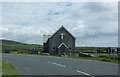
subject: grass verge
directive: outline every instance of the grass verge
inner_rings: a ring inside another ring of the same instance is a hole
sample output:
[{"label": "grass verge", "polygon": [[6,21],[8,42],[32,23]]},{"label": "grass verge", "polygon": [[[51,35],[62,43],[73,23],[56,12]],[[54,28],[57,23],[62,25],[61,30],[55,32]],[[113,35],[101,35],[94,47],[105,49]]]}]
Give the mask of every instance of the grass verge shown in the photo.
[{"label": "grass verge", "polygon": [[19,75],[19,71],[11,64],[9,62],[3,61],[2,62],[2,75]]},{"label": "grass verge", "polygon": [[[97,57],[98,58],[88,57],[80,57],[78,58],[80,59],[92,60],[105,62],[114,63],[120,64],[120,62],[117,60],[110,59]],[[71,58],[77,58],[79,57],[73,57]]]},{"label": "grass verge", "polygon": [[2,76],[2,60],[0,58],[0,76]]}]

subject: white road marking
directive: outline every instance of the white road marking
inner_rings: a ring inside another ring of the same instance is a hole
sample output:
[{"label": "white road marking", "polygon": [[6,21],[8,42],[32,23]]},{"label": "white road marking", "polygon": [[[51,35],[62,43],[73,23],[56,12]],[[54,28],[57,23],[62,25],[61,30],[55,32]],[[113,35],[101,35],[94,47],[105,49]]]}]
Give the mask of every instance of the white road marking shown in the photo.
[{"label": "white road marking", "polygon": [[[91,74],[78,70],[76,70],[76,72],[81,73],[85,75],[87,75],[91,77],[96,77],[91,75]],[[48,62],[48,63],[56,65],[63,67],[67,67],[66,66],[56,63],[52,62]],[[68,68],[71,69],[73,68]]]},{"label": "white road marking", "polygon": [[51,62],[47,62],[55,65],[57,65],[63,67],[67,67],[65,66],[57,63]]},{"label": "white road marking", "polygon": [[93,76],[92,75],[82,71],[78,70],[76,70],[76,71],[85,75],[89,75],[87,76],[95,77]]}]

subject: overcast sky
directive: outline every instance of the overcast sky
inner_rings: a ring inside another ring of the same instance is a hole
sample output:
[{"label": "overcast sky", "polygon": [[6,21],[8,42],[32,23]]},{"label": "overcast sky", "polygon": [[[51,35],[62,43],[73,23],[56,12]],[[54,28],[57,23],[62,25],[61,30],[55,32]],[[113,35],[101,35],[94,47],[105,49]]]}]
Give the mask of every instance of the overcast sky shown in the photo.
[{"label": "overcast sky", "polygon": [[76,46],[88,46],[107,47],[118,46],[118,3],[116,2],[70,2],[28,2],[24,3],[16,2],[10,2],[6,3],[2,3],[2,26],[0,26],[0,31],[2,31],[2,37],[0,38],[18,41],[25,43],[34,44],[42,44],[43,42],[43,34],[49,34],[51,35],[63,25],[68,31],[76,37]]}]

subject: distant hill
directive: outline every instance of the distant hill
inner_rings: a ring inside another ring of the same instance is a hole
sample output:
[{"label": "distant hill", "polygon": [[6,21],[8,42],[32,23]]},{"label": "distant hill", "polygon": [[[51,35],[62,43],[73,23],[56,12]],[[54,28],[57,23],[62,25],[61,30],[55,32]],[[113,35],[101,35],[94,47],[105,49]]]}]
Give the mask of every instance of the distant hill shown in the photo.
[{"label": "distant hill", "polygon": [[15,41],[2,39],[0,40],[0,44],[26,44],[24,43],[23,43]]}]

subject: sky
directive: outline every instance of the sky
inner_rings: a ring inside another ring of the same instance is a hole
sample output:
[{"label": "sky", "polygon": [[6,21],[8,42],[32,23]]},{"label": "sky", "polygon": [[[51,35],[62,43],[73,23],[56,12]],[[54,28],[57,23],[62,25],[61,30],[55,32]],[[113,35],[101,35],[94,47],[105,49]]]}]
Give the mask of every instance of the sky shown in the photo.
[{"label": "sky", "polygon": [[0,10],[2,10],[2,12],[0,12],[0,15],[2,15],[2,22],[0,22],[0,31],[2,32],[2,36],[0,38],[3,39],[13,40],[25,43],[32,44],[43,44],[43,36],[44,34],[49,35],[51,35],[59,29],[62,25],[72,34],[76,37],[76,46],[83,46],[102,47],[117,47],[118,45],[118,3],[116,2],[2,2],[0,5],[2,5],[2,9],[1,7]]}]

